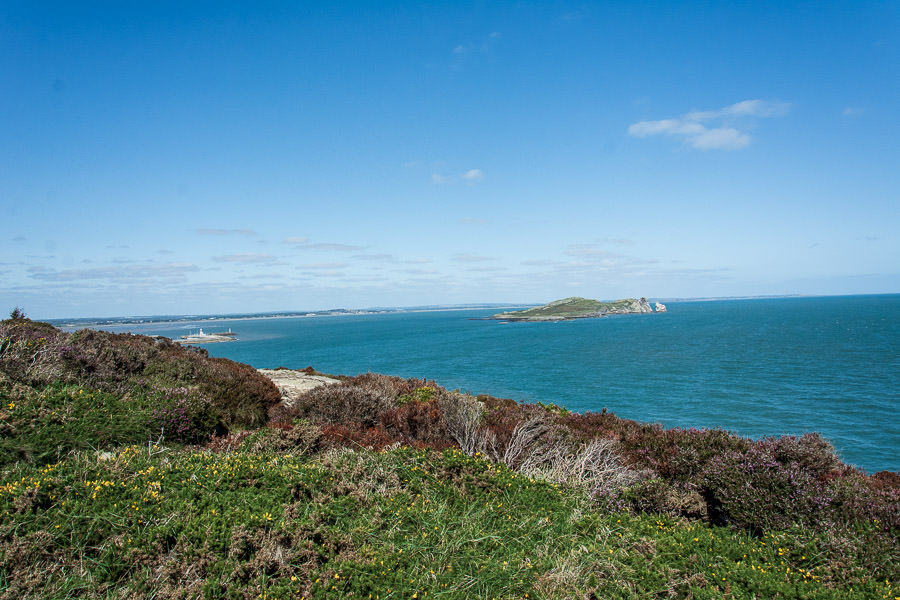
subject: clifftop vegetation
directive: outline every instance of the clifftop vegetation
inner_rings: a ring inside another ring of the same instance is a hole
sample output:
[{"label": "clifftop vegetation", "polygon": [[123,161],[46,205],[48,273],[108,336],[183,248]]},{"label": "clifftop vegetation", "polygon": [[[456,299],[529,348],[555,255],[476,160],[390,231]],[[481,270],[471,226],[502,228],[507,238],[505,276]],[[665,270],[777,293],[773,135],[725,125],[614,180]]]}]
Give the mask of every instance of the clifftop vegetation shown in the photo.
[{"label": "clifftop vegetation", "polygon": [[337,597],[672,598],[896,598],[900,563],[900,473],[866,474],[840,462],[831,445],[816,434],[753,441],[721,430],[669,429],[622,419],[609,412],[574,414],[554,405],[534,405],[447,390],[431,381],[365,374],[307,392],[291,405],[284,404],[276,387],[252,368],[153,338],[91,331],[65,333],[20,315],[0,325],[0,597],[315,598]]}]

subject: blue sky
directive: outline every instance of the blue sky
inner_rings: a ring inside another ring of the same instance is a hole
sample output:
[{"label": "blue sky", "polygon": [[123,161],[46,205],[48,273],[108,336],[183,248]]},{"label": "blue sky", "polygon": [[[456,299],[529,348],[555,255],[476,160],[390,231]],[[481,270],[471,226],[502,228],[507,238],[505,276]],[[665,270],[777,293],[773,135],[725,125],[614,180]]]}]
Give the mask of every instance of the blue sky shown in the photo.
[{"label": "blue sky", "polygon": [[731,3],[608,2],[440,3],[54,3],[6,1],[0,15],[0,310],[20,305],[35,318],[241,312],[488,302],[542,302],[571,295],[601,298],[900,292],[900,4],[895,2]]}]

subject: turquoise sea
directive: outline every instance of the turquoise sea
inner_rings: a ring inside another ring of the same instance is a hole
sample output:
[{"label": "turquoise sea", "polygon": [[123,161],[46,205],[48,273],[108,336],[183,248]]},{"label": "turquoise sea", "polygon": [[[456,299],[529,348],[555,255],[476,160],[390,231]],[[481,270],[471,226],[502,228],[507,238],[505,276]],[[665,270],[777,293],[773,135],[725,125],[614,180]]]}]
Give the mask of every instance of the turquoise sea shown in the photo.
[{"label": "turquoise sea", "polygon": [[754,437],[818,431],[833,443],[845,461],[871,471],[900,469],[900,294],[666,303],[670,312],[551,323],[506,323],[478,319],[498,311],[480,309],[325,317],[247,319],[115,326],[103,329],[179,337],[202,326],[209,333],[233,328],[240,341],[206,345],[208,353],[261,367],[313,368],[335,374],[381,373],[432,379],[445,387],[533,402],[554,402],[575,411],[598,411],[605,407],[622,417],[672,426],[720,427]]}]

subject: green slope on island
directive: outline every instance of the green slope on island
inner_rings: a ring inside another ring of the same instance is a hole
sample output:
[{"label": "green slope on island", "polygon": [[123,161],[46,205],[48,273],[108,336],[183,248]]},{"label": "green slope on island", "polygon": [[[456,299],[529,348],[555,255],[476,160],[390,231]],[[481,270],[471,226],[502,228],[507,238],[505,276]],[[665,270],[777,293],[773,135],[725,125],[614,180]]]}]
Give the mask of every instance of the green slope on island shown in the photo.
[{"label": "green slope on island", "polygon": [[531,308],[524,310],[500,313],[492,316],[493,319],[512,321],[543,321],[601,317],[610,314],[648,313],[653,311],[645,298],[637,299],[632,298],[606,302],[580,297],[571,297],[551,302],[543,306]]},{"label": "green slope on island", "polygon": [[897,598],[900,573],[900,474],[884,472],[869,476],[841,462],[828,442],[814,434],[752,440],[721,430],[669,429],[619,418],[610,412],[576,414],[551,404],[529,404],[447,390],[432,381],[365,374],[311,390],[286,404],[272,383],[252,368],[145,337],[84,331],[70,334],[22,318],[0,321],[0,598],[643,598]]}]

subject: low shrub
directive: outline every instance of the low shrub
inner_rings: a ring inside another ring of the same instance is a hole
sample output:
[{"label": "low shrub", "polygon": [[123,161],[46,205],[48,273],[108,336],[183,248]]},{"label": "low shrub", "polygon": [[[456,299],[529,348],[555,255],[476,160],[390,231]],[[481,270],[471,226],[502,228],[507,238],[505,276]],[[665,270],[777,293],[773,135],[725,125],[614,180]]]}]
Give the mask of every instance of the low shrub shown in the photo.
[{"label": "low shrub", "polygon": [[379,425],[368,427],[358,422],[353,422],[342,424],[325,424],[321,426],[323,448],[334,448],[349,447],[355,449],[364,449],[378,451],[401,444],[401,440],[389,433],[383,426]]},{"label": "low shrub", "polygon": [[152,388],[149,395],[151,405],[156,407],[151,410],[150,415],[152,430],[152,438],[181,443],[196,443],[207,440],[214,432],[219,419],[209,399],[196,389],[182,387],[173,388]]},{"label": "low shrub", "polygon": [[[145,336],[82,329],[72,334],[61,332],[49,324],[19,319],[0,321],[0,340],[6,340],[6,347],[0,358],[0,371],[12,380],[39,387],[59,382],[99,390],[123,397],[133,394],[134,390],[149,388],[198,390],[203,406],[184,407],[190,416],[194,429],[191,435],[207,435],[211,429],[207,421],[214,416],[219,433],[234,427],[258,427],[265,423],[268,409],[281,401],[280,391],[270,380],[249,366],[218,358],[209,358],[205,351],[183,347],[163,338],[157,339]],[[164,403],[159,409],[159,419],[175,420],[181,409]]]},{"label": "low shrub", "polygon": [[314,422],[325,424],[332,424],[353,422],[361,424],[366,427],[372,427],[379,423],[382,414],[403,404],[424,401],[426,396],[430,398],[439,393],[438,386],[425,380],[394,377],[371,373],[367,373],[356,377],[348,378],[338,384],[318,387],[304,394],[295,401],[292,411],[278,417],[283,419],[288,416],[306,418]]},{"label": "low shrub", "polygon": [[835,493],[811,472],[797,462],[783,463],[777,459],[777,445],[771,440],[763,440],[752,444],[747,452],[728,451],[710,460],[703,473],[702,489],[709,506],[709,517],[715,523],[733,525],[760,534],[764,531],[784,529],[796,526],[820,527],[828,513]]},{"label": "low shrub", "polygon": [[274,427],[264,427],[251,434],[241,442],[241,448],[252,453],[278,453],[296,456],[308,455],[318,450],[322,437],[322,432],[320,428],[306,421],[298,420],[294,424]]},{"label": "low shrub", "polygon": [[836,471],[832,471],[827,479],[827,485],[833,496],[831,508],[835,520],[845,525],[862,525],[871,526],[886,532],[891,532],[896,536],[900,536],[900,488],[873,484],[874,477],[867,477],[849,466]]},{"label": "low shrub", "polygon": [[817,433],[807,433],[801,436],[783,436],[779,438],[772,438],[769,442],[773,445],[775,459],[783,464],[796,463],[803,469],[809,472],[814,476],[820,477],[840,468],[843,464],[838,457],[832,444],[823,438]]},{"label": "low shrub", "polygon": [[429,447],[441,449],[452,446],[454,442],[450,435],[439,404],[436,400],[406,402],[397,407],[389,409],[380,415],[379,421],[389,434],[400,439],[402,443],[410,445],[421,444]]},{"label": "low shrub", "polygon": [[633,513],[663,514],[675,517],[685,517],[691,519],[706,519],[708,515],[707,503],[695,486],[681,484],[654,477],[623,489],[618,493],[608,493],[595,497],[602,505],[614,510],[626,510]]}]

